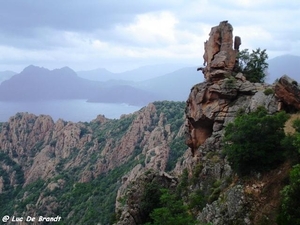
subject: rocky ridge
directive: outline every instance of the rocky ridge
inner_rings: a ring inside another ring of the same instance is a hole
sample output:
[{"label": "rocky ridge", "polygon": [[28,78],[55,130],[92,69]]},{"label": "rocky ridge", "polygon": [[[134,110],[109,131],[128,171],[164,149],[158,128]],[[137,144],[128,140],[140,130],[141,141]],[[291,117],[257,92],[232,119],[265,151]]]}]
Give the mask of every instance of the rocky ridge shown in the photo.
[{"label": "rocky ridge", "polygon": [[[100,115],[94,120],[89,123],[77,123],[60,120],[54,122],[50,116],[42,115],[37,116],[29,113],[19,113],[11,117],[8,122],[0,124],[0,193],[9,197],[8,201],[15,205],[14,211],[9,214],[17,213],[34,215],[39,212],[46,216],[54,215],[58,212],[66,211],[65,220],[72,225],[81,221],[72,221],[73,215],[78,209],[73,209],[76,205],[66,205],[61,201],[69,202],[67,195],[71,194],[79,184],[97,189],[97,185],[92,184],[96,182],[113,182],[113,179],[120,179],[122,174],[138,165],[142,168],[154,168],[162,171],[166,168],[170,150],[170,143],[177,138],[183,140],[183,102],[153,102],[136,113],[122,116],[119,120],[111,120]],[[174,117],[165,113],[165,105],[177,112],[181,111],[180,117]],[[103,209],[108,210],[103,217],[106,222],[113,205],[103,205]],[[9,205],[3,200],[1,206],[3,210]],[[176,122],[179,126],[171,126],[169,120]],[[33,185],[38,189],[34,193],[30,191]],[[114,189],[110,194],[116,195],[118,190]],[[114,177],[106,181],[103,176]],[[115,188],[119,186],[120,182],[115,182]],[[96,195],[102,198],[108,196]],[[14,195],[14,189],[18,195]],[[115,200],[110,196],[111,201]],[[83,219],[81,216],[78,220]]]}]

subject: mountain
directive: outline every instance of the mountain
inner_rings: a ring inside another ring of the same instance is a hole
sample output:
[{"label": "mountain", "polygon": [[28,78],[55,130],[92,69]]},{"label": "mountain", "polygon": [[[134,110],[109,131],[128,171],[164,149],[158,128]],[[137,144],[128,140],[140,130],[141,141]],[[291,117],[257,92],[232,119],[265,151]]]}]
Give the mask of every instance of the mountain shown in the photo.
[{"label": "mountain", "polygon": [[92,97],[99,88],[100,87],[100,83],[93,82],[79,77],[77,75],[74,71],[67,67],[59,69],[51,70],[34,66],[28,66],[20,73],[15,75],[8,80],[4,81],[0,86],[0,100],[5,101],[24,101],[58,99],[73,99],[78,98],[82,99]]},{"label": "mountain", "polygon": [[185,67],[187,68],[182,68],[173,72],[158,77],[143,81],[137,83],[136,86],[144,90],[149,91],[155,93],[160,96],[165,100],[180,101],[185,101],[188,95],[190,90],[194,84],[203,81],[203,74],[197,71],[195,67]]},{"label": "mountain", "polygon": [[4,81],[9,79],[16,74],[18,73],[11,71],[0,71],[0,84]]},{"label": "mountain", "polygon": [[78,71],[77,73],[79,77],[90,80],[97,81],[107,81],[113,79],[115,79],[115,74],[109,71],[104,68],[98,68],[98,69],[87,71]]},{"label": "mountain", "polygon": [[103,68],[98,69],[89,71],[78,71],[77,74],[81,77],[87,79],[98,81],[120,80],[125,81],[130,81],[137,82],[147,80],[152,78],[161,76],[172,72],[187,66],[184,64],[162,64],[160,65],[149,65],[140,67],[132,70],[119,73],[113,73]]},{"label": "mountain", "polygon": [[300,63],[300,56],[290,55],[282,55],[269,60],[268,61],[269,66],[268,71],[269,75],[267,77],[267,82],[273,83],[275,80],[284,75],[287,75],[292,78],[299,82],[300,82],[299,75],[297,67]]},{"label": "mountain", "polygon": [[[133,71],[128,72],[124,72],[121,76],[127,79],[135,79],[143,73],[143,78],[150,77],[155,73],[155,78],[148,79],[143,81],[136,82],[128,80],[115,80],[111,79],[106,81],[95,81],[82,78],[78,76],[72,69],[65,67],[60,69],[50,70],[34,66],[30,66],[26,68],[20,73],[15,75],[8,80],[4,81],[0,86],[0,100],[5,101],[29,101],[59,99],[86,99],[91,102],[120,103],[125,103],[135,105],[144,106],[151,102],[159,100],[181,101],[185,100],[192,85],[202,80],[202,74],[196,71],[196,68],[192,67],[181,68],[170,73],[160,75],[161,73],[175,69],[174,65],[165,65],[161,66],[151,66],[143,67]],[[106,73],[111,75],[113,74],[104,69],[101,69]]]}]

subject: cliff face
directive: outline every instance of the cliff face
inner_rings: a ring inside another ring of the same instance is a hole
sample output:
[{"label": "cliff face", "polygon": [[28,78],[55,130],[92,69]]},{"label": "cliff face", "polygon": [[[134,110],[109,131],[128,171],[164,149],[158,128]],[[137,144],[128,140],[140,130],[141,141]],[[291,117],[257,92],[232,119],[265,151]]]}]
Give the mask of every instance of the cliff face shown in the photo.
[{"label": "cliff face", "polygon": [[[270,115],[284,109],[290,112],[299,110],[299,88],[297,82],[284,75],[275,85],[249,82],[242,73],[237,72],[237,56],[241,42],[240,37],[235,37],[233,42],[233,28],[227,21],[223,21],[217,26],[212,28],[209,36],[209,40],[204,43],[205,50],[204,57],[204,67],[197,69],[202,71],[207,81],[194,85],[187,100],[185,112],[186,117],[185,124],[185,141],[189,148],[185,153],[182,159],[178,161],[175,168],[170,175],[157,173],[156,177],[169,177],[170,183],[163,182],[163,187],[171,189],[176,186],[182,190],[184,180],[187,189],[180,194],[187,205],[194,205],[189,211],[202,223],[211,223],[215,225],[234,224],[265,224],[267,220],[269,224],[274,224],[276,219],[275,209],[279,207],[280,191],[288,174],[289,166],[285,164],[270,172],[245,181],[235,175],[223,153],[222,138],[227,124],[233,121],[237,114],[253,112],[260,106],[264,106]],[[119,216],[118,225],[129,224],[135,225],[144,222],[141,218],[144,210],[140,207],[145,190],[147,177],[147,172],[136,168],[124,178],[118,193],[119,199],[127,199],[122,204],[117,201],[116,211]],[[196,204],[197,197],[203,199]],[[154,179],[149,179],[149,184]],[[205,204],[201,206],[204,200]]]}]

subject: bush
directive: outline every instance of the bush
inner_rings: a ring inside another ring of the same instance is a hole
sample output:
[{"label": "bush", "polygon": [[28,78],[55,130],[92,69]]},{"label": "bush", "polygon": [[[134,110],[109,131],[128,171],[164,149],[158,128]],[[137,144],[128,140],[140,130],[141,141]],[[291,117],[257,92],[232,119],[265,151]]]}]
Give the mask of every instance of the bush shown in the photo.
[{"label": "bush", "polygon": [[264,94],[268,96],[269,95],[274,94],[274,90],[271,88],[267,88],[264,92]]},{"label": "bush", "polygon": [[281,145],[281,141],[285,136],[283,128],[285,121],[289,118],[285,112],[280,112],[274,115],[269,115],[264,107],[260,107],[254,112],[238,116],[233,123],[231,123],[225,128],[224,143],[224,152],[227,154],[229,162],[233,170],[240,175],[248,175],[252,172],[262,172],[272,168],[283,160],[283,153]]},{"label": "bush", "polygon": [[152,213],[150,215],[153,220],[153,223],[147,223],[147,225],[153,224],[154,225],[192,225],[196,224],[196,220],[194,220],[192,216],[188,213],[188,209],[186,205],[184,205],[182,200],[178,198],[175,194],[171,193],[170,190],[166,189],[161,189],[162,194],[160,198],[160,202],[162,206],[162,207],[154,209]]},{"label": "bush", "polygon": [[282,195],[282,199],[280,213],[277,219],[277,221],[278,225],[289,225],[291,224],[296,225],[300,225],[300,194],[299,196],[300,190],[300,164],[296,165],[296,167],[295,165],[290,173],[290,184],[284,187],[284,188],[281,193]]}]

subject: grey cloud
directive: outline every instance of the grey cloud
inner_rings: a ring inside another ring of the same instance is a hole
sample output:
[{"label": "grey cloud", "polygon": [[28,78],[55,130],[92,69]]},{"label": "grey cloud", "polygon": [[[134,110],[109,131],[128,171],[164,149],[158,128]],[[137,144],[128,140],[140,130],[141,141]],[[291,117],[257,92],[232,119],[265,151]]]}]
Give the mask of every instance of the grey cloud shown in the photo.
[{"label": "grey cloud", "polygon": [[68,31],[81,33],[85,33],[91,35],[97,31],[101,38],[105,40],[112,40],[120,41],[121,37],[117,37],[113,32],[113,28],[118,25],[125,25],[131,23],[137,14],[168,9],[176,6],[181,1],[173,1],[169,0],[163,1],[156,0],[146,1],[140,1],[130,0],[126,1],[112,0],[65,0],[61,1],[57,0],[11,0],[7,1],[2,1],[0,7],[0,44],[7,45],[25,49],[48,49],[48,48],[68,45],[64,40],[56,41],[57,37],[54,36],[60,31]]},{"label": "grey cloud", "polygon": [[65,0],[61,1],[47,0],[40,1],[38,0],[11,0],[2,2],[0,10],[0,26],[1,32],[24,35],[29,33],[31,29],[45,27],[65,30],[80,31],[86,31],[98,29],[108,29],[117,24],[129,23],[136,14],[163,9],[167,7],[167,3],[161,3],[158,1],[133,1],[105,0],[91,0],[87,1],[81,0]]}]

